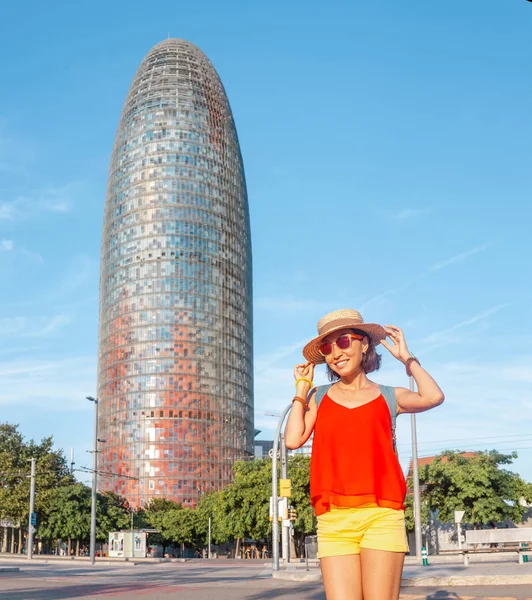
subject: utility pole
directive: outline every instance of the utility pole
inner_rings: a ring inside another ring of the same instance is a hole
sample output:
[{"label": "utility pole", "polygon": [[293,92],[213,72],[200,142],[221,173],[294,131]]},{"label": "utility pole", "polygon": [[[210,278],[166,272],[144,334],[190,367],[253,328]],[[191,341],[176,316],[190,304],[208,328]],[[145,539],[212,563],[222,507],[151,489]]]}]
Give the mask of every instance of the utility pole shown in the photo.
[{"label": "utility pole", "polygon": [[89,396],[85,398],[94,403],[94,430],[93,455],[93,468],[92,485],[91,508],[91,519],[90,542],[90,560],[91,564],[95,564],[96,527],[96,513],[97,491],[97,480],[98,458],[98,399]]},{"label": "utility pole", "polygon": [[284,410],[279,419],[274,439],[272,462],[272,523],[272,571],[279,571],[279,524],[278,520],[279,514],[279,505],[278,475],[277,470],[278,462],[279,444],[282,426],[287,414],[293,408],[291,403]]},{"label": "utility pole", "polygon": [[74,448],[71,448],[71,453],[70,470],[70,474],[73,475],[74,469],[74,463],[75,465],[74,458]]},{"label": "utility pole", "polygon": [[[284,517],[282,521],[281,537],[282,557],[285,562],[289,562],[290,552],[290,527],[285,524],[286,522]],[[280,471],[280,478],[285,480],[288,478],[287,471],[287,452],[284,435],[282,433],[280,442],[281,446],[280,451],[281,462]]]},{"label": "utility pole", "polygon": [[209,516],[208,523],[208,556],[207,554],[208,559],[211,559],[211,516]]},{"label": "utility pole", "polygon": [[[414,512],[415,534],[416,557],[421,558],[422,537],[421,530],[420,494],[419,482],[418,463],[417,437],[416,422],[416,415],[412,412],[411,417],[412,456],[412,472],[414,492]],[[410,387],[410,391],[415,391],[415,383],[414,379],[411,375],[409,378]]]},{"label": "utility pole", "polygon": [[32,560],[33,550],[33,539],[34,527],[36,523],[35,516],[34,508],[35,496],[35,475],[36,459],[32,457],[31,462],[30,489],[29,521],[28,525],[27,556],[28,560]]},{"label": "utility pole", "polygon": [[134,533],[134,511],[132,507],[131,510],[131,558],[135,558],[135,552]]}]

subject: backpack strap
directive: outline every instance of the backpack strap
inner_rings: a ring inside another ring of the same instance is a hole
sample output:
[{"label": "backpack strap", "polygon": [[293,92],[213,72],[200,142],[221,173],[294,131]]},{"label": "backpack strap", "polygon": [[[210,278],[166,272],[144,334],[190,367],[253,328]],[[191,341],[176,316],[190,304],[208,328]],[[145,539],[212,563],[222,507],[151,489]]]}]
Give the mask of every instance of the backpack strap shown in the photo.
[{"label": "backpack strap", "polygon": [[333,384],[325,384],[327,385],[317,386],[310,390],[310,391],[308,395],[309,400],[313,392],[315,392],[315,397],[314,397],[316,404],[318,408],[324,396]]},{"label": "backpack strap", "polygon": [[392,423],[392,437],[394,450],[397,455],[396,425],[397,407],[397,403],[395,391],[394,387],[389,386],[379,385],[381,393],[385,399],[389,409]]}]

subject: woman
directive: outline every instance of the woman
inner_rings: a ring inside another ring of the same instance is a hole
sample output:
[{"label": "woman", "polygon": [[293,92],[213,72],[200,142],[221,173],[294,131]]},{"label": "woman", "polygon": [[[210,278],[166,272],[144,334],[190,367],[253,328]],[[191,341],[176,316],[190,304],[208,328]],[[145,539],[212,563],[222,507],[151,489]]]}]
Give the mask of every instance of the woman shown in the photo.
[{"label": "woman", "polygon": [[[291,449],[300,448],[314,432],[311,466],[311,500],[318,522],[318,552],[327,600],[398,600],[401,575],[407,545],[404,518],[405,480],[395,452],[393,426],[395,414],[421,412],[443,403],[444,396],[437,384],[408,350],[403,333],[398,327],[365,323],[357,310],[343,309],[326,315],[318,322],[318,335],[304,347],[303,354],[308,362],[295,366],[296,393],[285,431],[286,446]],[[387,388],[370,381],[367,375],[380,367],[381,358],[374,349],[380,343],[406,367],[406,372],[414,378],[418,391],[412,392],[403,387]],[[332,385],[311,390],[315,364],[326,363]]]}]

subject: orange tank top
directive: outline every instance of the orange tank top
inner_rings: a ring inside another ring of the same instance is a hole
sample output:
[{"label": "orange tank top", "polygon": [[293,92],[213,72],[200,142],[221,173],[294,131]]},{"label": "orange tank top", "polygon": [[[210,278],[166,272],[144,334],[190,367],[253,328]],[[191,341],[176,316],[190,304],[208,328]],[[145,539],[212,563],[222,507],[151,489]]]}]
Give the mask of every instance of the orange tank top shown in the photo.
[{"label": "orange tank top", "polygon": [[311,501],[317,517],[331,509],[331,505],[343,507],[355,507],[370,504],[399,510],[404,508],[404,500],[406,493],[406,483],[401,467],[393,449],[390,412],[384,397],[380,395],[374,400],[361,406],[350,409],[337,403],[325,394],[319,406],[314,431],[310,471],[310,489]]}]

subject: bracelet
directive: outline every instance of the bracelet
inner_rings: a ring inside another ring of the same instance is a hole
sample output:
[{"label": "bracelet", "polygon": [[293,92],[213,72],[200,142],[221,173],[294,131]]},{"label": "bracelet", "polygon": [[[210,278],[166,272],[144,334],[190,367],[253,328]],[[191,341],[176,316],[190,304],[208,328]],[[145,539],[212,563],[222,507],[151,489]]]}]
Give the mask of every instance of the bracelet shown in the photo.
[{"label": "bracelet", "polygon": [[410,369],[410,365],[412,362],[416,362],[420,366],[420,362],[417,357],[413,356],[410,356],[405,363],[406,372],[409,377],[413,377]]},{"label": "bracelet", "polygon": [[307,402],[304,398],[297,396],[295,396],[292,401],[292,405],[295,401],[299,402],[303,405],[305,409],[308,407]]},{"label": "bracelet", "polygon": [[300,378],[296,380],[295,385],[297,388],[298,383],[302,381],[307,382],[310,386],[312,388],[314,384],[313,385],[313,381],[307,378]]}]

